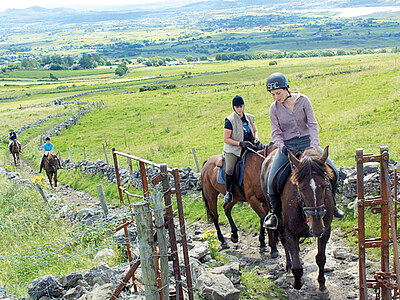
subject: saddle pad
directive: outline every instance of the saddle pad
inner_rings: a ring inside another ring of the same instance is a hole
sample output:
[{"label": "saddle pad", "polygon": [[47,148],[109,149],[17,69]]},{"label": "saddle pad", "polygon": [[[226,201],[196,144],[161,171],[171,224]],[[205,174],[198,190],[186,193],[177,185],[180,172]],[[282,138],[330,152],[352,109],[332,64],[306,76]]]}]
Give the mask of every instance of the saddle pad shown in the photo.
[{"label": "saddle pad", "polygon": [[282,192],[287,179],[291,173],[291,167],[289,161],[288,161],[283,165],[282,165],[280,169],[277,172],[273,180],[273,185],[274,193],[278,195],[279,193],[279,196]]},{"label": "saddle pad", "polygon": [[[244,172],[245,159],[246,157],[247,151],[246,151],[242,158],[238,160],[235,166],[235,168],[234,181],[236,185],[241,186],[243,182]],[[219,167],[217,175],[217,182],[221,184],[226,184],[225,179],[225,160],[223,160],[223,164],[222,167]]]}]

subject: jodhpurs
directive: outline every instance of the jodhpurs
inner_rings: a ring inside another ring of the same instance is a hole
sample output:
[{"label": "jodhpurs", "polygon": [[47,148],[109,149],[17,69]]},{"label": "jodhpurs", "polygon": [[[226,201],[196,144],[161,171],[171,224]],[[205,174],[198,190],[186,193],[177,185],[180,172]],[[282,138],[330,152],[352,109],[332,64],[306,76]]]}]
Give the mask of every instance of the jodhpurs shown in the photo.
[{"label": "jodhpurs", "polygon": [[234,174],[234,170],[237,160],[238,162],[239,157],[231,153],[225,153],[225,165],[226,163],[225,169],[226,167],[225,171],[227,175],[232,175]]}]

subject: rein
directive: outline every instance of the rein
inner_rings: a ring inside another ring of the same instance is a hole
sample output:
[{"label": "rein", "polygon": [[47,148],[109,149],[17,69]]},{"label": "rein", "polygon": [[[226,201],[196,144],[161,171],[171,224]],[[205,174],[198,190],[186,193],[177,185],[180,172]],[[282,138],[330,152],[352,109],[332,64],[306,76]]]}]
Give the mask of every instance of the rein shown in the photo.
[{"label": "rein", "polygon": [[[307,214],[313,216],[323,216],[327,213],[325,204],[322,204],[318,206],[314,206],[306,207],[304,205],[304,200],[301,194],[298,184],[296,182],[297,193],[297,197],[298,203],[302,211],[303,218],[308,221]],[[326,181],[331,191],[333,190],[332,185],[328,178],[325,177],[325,181]]]}]

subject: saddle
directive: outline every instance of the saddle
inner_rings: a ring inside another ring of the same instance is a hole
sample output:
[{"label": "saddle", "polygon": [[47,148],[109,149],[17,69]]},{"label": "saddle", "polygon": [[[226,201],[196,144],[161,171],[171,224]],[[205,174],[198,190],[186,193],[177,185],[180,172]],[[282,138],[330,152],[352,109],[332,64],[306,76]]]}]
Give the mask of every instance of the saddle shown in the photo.
[{"label": "saddle", "polygon": [[[246,150],[242,156],[237,162],[235,166],[234,179],[234,184],[240,187],[241,186],[243,182],[244,170],[245,161],[247,154],[248,150]],[[218,168],[219,167],[217,175],[217,182],[221,184],[226,184],[225,177],[226,172],[225,171],[225,160],[223,156],[222,154],[216,164]]]},{"label": "saddle", "polygon": [[[285,184],[292,171],[292,167],[289,159],[288,161],[279,168],[273,179],[273,190],[274,194],[279,195],[281,195]],[[304,151],[296,150],[298,151],[292,152],[299,160],[302,155]]]},{"label": "saddle", "polygon": [[274,194],[278,195],[282,195],[283,189],[288,177],[290,176],[292,170],[291,166],[290,161],[288,161],[283,165],[282,165],[280,169],[279,168],[273,180],[273,186]]}]

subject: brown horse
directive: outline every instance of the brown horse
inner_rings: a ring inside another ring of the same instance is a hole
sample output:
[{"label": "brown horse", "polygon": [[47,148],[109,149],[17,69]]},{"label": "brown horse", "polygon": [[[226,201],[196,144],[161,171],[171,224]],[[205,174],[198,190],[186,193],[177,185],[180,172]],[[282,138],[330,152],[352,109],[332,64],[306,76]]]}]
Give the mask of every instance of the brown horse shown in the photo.
[{"label": "brown horse", "polygon": [[[260,253],[265,252],[265,230],[262,223],[269,208],[261,189],[261,183],[260,179],[261,167],[264,160],[263,152],[262,150],[257,153],[248,152],[245,162],[243,182],[243,190],[246,197],[243,196],[236,185],[233,190],[233,201],[229,203],[225,203],[223,207],[231,227],[231,242],[238,243],[238,230],[232,218],[231,212],[236,203],[241,202],[248,202],[259,217],[261,226],[259,238],[260,244]],[[203,165],[201,173],[201,179],[202,193],[208,215],[213,222],[217,231],[218,238],[223,249],[228,247],[220,229],[218,218],[217,203],[218,195],[227,193],[225,185],[217,182],[218,167],[222,165],[222,155],[216,155],[209,158]],[[269,244],[271,248],[271,256],[275,258],[279,255],[276,246],[277,236],[272,230],[268,230]]]},{"label": "brown horse", "polygon": [[[331,181],[335,176],[334,172],[326,163],[328,156],[328,147],[326,147],[322,155],[312,149],[305,151],[302,158],[299,160],[289,151],[289,159],[293,166],[293,170],[289,180],[285,183],[281,197],[282,203],[282,216],[279,216],[278,228],[279,236],[285,250],[286,258],[286,269],[289,273],[291,270],[294,277],[294,281],[293,285],[295,289],[300,289],[303,283],[301,278],[303,274],[303,268],[300,260],[299,251],[299,237],[318,237],[318,252],[316,256],[316,260],[319,270],[318,280],[319,284],[319,292],[324,293],[328,292],[325,285],[324,268],[326,260],[326,245],[330,237],[331,231],[331,224],[333,217],[334,200],[333,198]],[[267,181],[270,163],[274,153],[267,158],[262,170],[262,179],[265,183]],[[266,193],[265,184],[263,184],[263,192]]]},{"label": "brown horse", "polygon": [[20,160],[19,155],[21,151],[21,149],[17,142],[14,141],[11,143],[10,150],[14,160],[14,164],[16,165],[20,163]]},{"label": "brown horse", "polygon": [[52,179],[54,175],[54,186],[57,187],[57,170],[62,167],[61,166],[60,162],[56,154],[49,153],[47,157],[45,157],[44,162],[44,168],[45,170],[51,186],[51,188],[53,188]]}]

